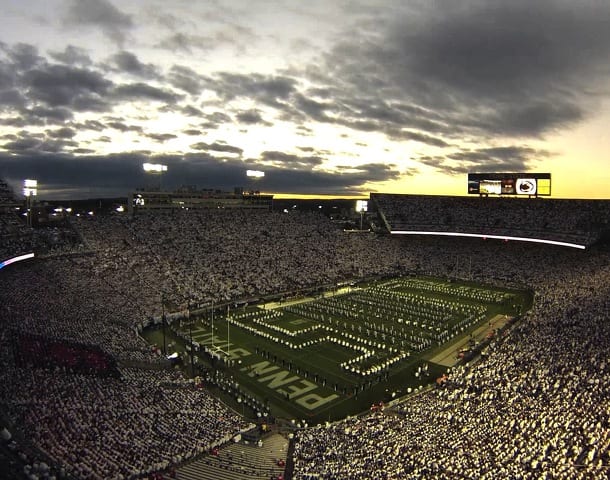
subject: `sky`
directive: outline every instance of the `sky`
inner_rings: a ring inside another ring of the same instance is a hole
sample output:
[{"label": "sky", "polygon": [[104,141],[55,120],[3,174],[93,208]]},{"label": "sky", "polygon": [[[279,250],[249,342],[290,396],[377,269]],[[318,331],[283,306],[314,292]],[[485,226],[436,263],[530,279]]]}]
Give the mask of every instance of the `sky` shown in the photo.
[{"label": "sky", "polygon": [[[551,172],[554,198],[610,198],[610,3],[605,0],[389,0],[385,1],[343,0],[210,0],[198,2],[178,0],[0,0],[0,176],[11,184],[19,197],[23,178],[38,179],[40,199],[55,199],[124,196],[138,187],[162,186],[165,190],[187,185],[231,191],[237,186],[286,197],[299,195],[363,197],[373,192],[447,195],[467,194],[467,172]],[[168,170],[159,178],[143,172],[144,162],[167,164]],[[266,172],[258,181],[245,176],[248,169]]]}]

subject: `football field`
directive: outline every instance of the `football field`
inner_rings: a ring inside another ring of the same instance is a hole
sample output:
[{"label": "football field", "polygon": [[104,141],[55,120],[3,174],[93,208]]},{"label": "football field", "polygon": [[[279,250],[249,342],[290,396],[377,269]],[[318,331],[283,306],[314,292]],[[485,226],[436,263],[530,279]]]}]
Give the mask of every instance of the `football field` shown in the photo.
[{"label": "football field", "polygon": [[[166,329],[167,340],[173,350],[182,353],[185,370],[190,373],[190,344],[193,344],[195,371],[226,401],[248,407],[251,416],[261,411],[279,417],[304,420],[309,423],[340,418],[363,411],[372,404],[404,395],[433,382],[452,365],[508,321],[528,309],[531,303],[531,294],[523,291],[431,278],[402,277],[349,287],[296,301],[255,305],[220,311],[202,310],[181,323]],[[158,330],[143,333],[152,342],[161,343]]]}]

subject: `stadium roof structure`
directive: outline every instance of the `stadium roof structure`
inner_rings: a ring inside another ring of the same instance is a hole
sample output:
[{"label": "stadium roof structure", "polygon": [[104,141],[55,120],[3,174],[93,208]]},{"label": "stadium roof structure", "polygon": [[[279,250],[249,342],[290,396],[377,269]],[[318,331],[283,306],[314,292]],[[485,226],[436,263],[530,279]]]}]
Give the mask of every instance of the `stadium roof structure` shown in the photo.
[{"label": "stadium roof structure", "polygon": [[580,249],[584,249],[596,243],[610,232],[610,201],[599,200],[538,199],[486,197],[465,197],[389,194],[371,193],[371,202],[376,208],[387,231],[397,235],[432,235],[520,241],[549,244]]}]

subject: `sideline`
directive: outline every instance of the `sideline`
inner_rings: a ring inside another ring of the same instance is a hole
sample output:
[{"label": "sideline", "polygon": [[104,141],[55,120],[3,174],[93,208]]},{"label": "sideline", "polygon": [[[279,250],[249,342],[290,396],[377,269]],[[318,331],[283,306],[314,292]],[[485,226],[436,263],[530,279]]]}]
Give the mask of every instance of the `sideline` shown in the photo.
[{"label": "sideline", "polygon": [[464,337],[457,342],[453,343],[427,361],[447,367],[452,367],[461,361],[458,355],[461,350],[470,347],[469,343],[474,340],[475,344],[479,344],[487,339],[491,335],[500,330],[508,323],[512,320],[512,317],[506,315],[498,314],[490,320],[473,331],[471,335]]}]

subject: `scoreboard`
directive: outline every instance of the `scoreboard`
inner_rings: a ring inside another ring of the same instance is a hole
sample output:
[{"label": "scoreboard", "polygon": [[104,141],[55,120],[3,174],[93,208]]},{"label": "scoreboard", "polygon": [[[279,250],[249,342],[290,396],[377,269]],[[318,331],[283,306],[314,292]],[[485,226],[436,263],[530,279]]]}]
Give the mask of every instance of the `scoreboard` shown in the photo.
[{"label": "scoreboard", "polygon": [[468,173],[468,194],[487,195],[506,195],[529,196],[551,196],[551,173]]}]

